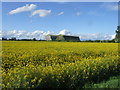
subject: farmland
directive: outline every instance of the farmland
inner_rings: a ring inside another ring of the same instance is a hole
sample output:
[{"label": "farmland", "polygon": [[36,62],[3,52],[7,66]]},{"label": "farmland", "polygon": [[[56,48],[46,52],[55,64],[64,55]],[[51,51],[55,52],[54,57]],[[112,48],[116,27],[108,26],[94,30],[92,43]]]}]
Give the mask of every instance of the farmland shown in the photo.
[{"label": "farmland", "polygon": [[5,88],[72,88],[77,89],[78,87],[81,88],[88,82],[92,83],[101,82],[99,81],[105,80],[112,76],[119,75],[120,70],[120,66],[118,48],[118,43],[97,43],[67,42],[55,42],[35,41],[2,41],[2,87]]}]

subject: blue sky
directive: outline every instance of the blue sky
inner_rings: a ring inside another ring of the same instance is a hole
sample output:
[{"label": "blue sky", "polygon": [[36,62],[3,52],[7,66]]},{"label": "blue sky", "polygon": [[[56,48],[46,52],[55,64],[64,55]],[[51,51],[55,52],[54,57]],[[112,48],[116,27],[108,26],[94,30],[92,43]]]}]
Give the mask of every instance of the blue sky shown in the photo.
[{"label": "blue sky", "polygon": [[[35,37],[41,36],[42,34],[46,35],[47,33],[54,34],[60,34],[77,35],[84,39],[87,37],[86,39],[92,39],[92,36],[94,36],[93,40],[94,39],[102,39],[102,35],[104,40],[106,36],[109,40],[115,33],[116,28],[117,30],[118,20],[118,15],[117,2],[71,2],[35,2],[37,3],[31,2],[5,2],[3,3],[2,4],[2,30],[5,31],[7,32],[5,33],[10,33],[9,38],[10,36],[12,37],[16,35],[18,37],[24,38],[26,36],[20,34],[24,33],[22,34],[27,33],[28,35],[33,34],[33,38],[35,34],[36,35]],[[91,35],[92,33],[92,35],[90,38],[86,36]]]}]

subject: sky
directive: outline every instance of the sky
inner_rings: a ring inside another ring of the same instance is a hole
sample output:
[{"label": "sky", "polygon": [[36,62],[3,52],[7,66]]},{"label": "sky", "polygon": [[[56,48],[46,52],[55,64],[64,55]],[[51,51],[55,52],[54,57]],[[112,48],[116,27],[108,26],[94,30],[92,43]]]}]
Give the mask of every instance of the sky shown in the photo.
[{"label": "sky", "polygon": [[104,39],[108,40],[109,39],[113,39],[115,35],[115,30],[117,29],[118,23],[118,3],[116,2],[35,2],[3,2],[2,5],[2,31],[1,30],[0,33],[2,32],[2,35],[3,37],[12,38],[10,37],[23,38],[30,38],[45,39],[45,35],[49,34],[53,34],[58,35],[58,34],[69,35],[73,35],[78,36],[83,40],[97,39],[98,40],[99,39],[104,40]]}]

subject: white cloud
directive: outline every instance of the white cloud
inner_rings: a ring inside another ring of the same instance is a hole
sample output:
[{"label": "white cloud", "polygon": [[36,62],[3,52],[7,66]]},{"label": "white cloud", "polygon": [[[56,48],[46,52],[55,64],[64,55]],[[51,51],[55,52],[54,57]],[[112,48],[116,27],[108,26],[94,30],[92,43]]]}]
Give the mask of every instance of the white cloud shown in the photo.
[{"label": "white cloud", "polygon": [[58,13],[58,15],[63,15],[64,13],[65,12],[62,12]]},{"label": "white cloud", "polygon": [[10,15],[23,12],[30,11],[36,8],[37,6],[34,4],[29,4],[31,5],[27,4],[25,6],[17,8],[9,12]]},{"label": "white cloud", "polygon": [[94,33],[92,34],[77,34],[80,38],[82,40],[112,40],[113,39],[113,35],[105,34],[98,33]]},{"label": "white cloud", "polygon": [[61,30],[59,33],[59,34],[64,35],[71,35],[71,32],[69,30],[63,29],[65,30]]},{"label": "white cloud", "polygon": [[32,12],[31,16],[33,16],[37,14],[41,17],[44,17],[50,14],[51,12],[51,10],[46,10],[42,9],[40,10],[36,10]]},{"label": "white cloud", "polygon": [[43,35],[44,31],[38,30],[37,30],[31,33],[32,38],[33,37],[39,37],[42,33]]},{"label": "white cloud", "polygon": [[79,16],[81,15],[81,12],[77,12],[76,15]]},{"label": "white cloud", "polygon": [[45,31],[43,35],[45,36],[46,35],[50,35],[48,34],[54,35],[55,33],[51,31],[47,31],[46,33]]},{"label": "white cloud", "polygon": [[24,37],[26,35],[27,31],[22,30],[16,31],[18,30],[13,30],[9,31],[3,31],[2,33],[3,35],[1,36],[9,38],[8,37],[10,38],[11,37],[17,37],[15,38]]}]

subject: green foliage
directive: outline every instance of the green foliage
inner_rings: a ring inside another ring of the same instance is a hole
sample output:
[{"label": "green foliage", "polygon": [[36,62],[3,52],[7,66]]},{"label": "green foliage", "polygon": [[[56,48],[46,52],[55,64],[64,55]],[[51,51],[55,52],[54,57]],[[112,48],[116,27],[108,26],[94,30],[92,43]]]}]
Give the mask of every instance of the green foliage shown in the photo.
[{"label": "green foliage", "polygon": [[33,41],[36,41],[36,38],[33,38]]},{"label": "green foliage", "polygon": [[100,82],[101,83],[93,84],[87,84],[83,87],[86,88],[120,88],[120,80],[119,82],[120,76],[118,76],[114,77],[116,76],[112,77],[108,80]]}]

